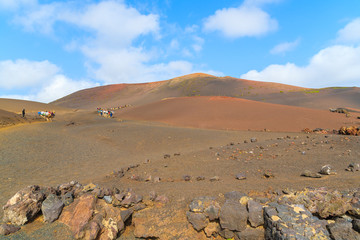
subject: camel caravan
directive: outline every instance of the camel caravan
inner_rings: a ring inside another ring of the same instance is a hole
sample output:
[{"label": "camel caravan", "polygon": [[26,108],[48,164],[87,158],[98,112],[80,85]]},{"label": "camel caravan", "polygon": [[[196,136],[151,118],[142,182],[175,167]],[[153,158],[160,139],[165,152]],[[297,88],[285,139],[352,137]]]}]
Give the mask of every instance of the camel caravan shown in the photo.
[{"label": "camel caravan", "polygon": [[104,109],[99,107],[97,108],[97,112],[100,116],[108,118],[112,118],[115,112],[113,111],[116,110],[117,110],[125,108],[130,106],[132,105],[122,105],[124,106],[115,107]]},{"label": "camel caravan", "polygon": [[56,117],[55,116],[55,111],[52,112],[48,111],[42,111],[38,112],[38,115],[43,118],[47,121],[52,121],[52,118]]}]

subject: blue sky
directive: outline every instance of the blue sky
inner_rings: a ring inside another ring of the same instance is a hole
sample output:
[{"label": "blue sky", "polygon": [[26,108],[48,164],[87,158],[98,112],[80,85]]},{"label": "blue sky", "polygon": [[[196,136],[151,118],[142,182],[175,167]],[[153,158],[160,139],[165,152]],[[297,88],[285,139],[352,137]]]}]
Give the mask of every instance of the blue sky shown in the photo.
[{"label": "blue sky", "polygon": [[49,102],[84,88],[116,83],[132,83],[158,81],[196,72],[202,72],[220,76],[228,76],[308,87],[349,86],[360,86],[360,0],[329,0],[325,1],[295,0],[198,0],[194,1],[180,0],[86,0],[79,1],[29,0],[0,0],[0,97],[15,98]]}]

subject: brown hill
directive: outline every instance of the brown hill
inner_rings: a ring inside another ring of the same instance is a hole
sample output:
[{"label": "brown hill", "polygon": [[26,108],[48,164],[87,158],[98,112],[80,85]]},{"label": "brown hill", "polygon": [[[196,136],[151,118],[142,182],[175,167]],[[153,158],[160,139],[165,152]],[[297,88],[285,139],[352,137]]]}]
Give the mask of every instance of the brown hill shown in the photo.
[{"label": "brown hill", "polygon": [[69,95],[53,102],[53,104],[65,107],[76,108],[93,109],[97,107],[114,107],[127,104],[135,105],[137,106],[158,101],[164,98],[173,97],[196,96],[226,96],[242,98],[253,97],[282,92],[299,91],[306,90],[303,88],[281,84],[246,80],[230,77],[217,77],[200,73],[174,78],[169,80],[149,83],[135,84],[118,84],[98,87],[82,90]]},{"label": "brown hill", "polygon": [[115,115],[118,118],[135,120],[152,121],[166,123],[171,125],[200,128],[242,130],[264,130],[288,132],[298,132],[305,128],[315,129],[313,128],[338,129],[343,125],[347,125],[352,124],[356,121],[354,117],[350,118],[346,118],[344,114],[332,113],[326,110],[318,110],[260,102],[242,99],[226,97],[182,97],[180,98],[172,98],[141,106],[117,111]]}]

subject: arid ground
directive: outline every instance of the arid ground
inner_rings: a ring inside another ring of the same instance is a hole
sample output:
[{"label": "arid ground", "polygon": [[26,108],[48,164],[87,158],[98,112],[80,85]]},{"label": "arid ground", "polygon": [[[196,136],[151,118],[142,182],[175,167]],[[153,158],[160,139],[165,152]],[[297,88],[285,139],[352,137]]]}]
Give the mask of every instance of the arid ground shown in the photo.
[{"label": "arid ground", "polygon": [[[0,99],[0,120],[2,125],[0,129],[0,204],[4,205],[11,196],[23,187],[33,184],[52,186],[75,180],[84,184],[92,182],[106,187],[131,188],[140,193],[147,194],[152,190],[165,195],[173,202],[187,202],[197,196],[210,195],[214,196],[235,190],[246,192],[255,191],[281,190],[287,188],[298,190],[308,186],[317,187],[323,186],[335,189],[359,188],[360,172],[349,172],[344,169],[351,163],[360,161],[360,137],[331,134],[333,129],[337,130],[342,126],[359,126],[360,93],[359,88],[311,90],[282,85],[270,84],[241,80],[243,96],[224,93],[234,89],[234,84],[240,80],[232,79],[225,85],[223,79],[204,79],[196,75],[182,81],[178,79],[155,83],[124,87],[117,86],[84,90],[49,104],[4,99]],[[331,164],[338,174],[317,179],[300,177],[304,170],[318,171],[325,164]],[[104,118],[97,114],[96,107],[110,108],[127,104],[132,106],[116,110],[113,118]],[[43,110],[56,110],[56,116],[51,123],[37,117],[36,112]],[[139,165],[128,172],[120,179],[112,173],[131,165]],[[342,107],[350,110],[349,115],[329,112],[330,107]],[[330,130],[327,134],[312,133],[308,134],[300,130],[321,128]],[[246,180],[238,180],[234,177],[239,173],[245,173]],[[28,111],[25,120],[20,115],[22,107]],[[270,172],[274,177],[267,178],[263,175]],[[190,176],[190,181],[183,180],[185,175]],[[199,176],[206,177],[201,181],[196,181]],[[160,182],[153,182],[155,178],[160,178]],[[201,94],[202,89],[206,89],[206,94]],[[209,181],[216,176],[218,181]],[[218,95],[213,91],[220,89]],[[102,93],[96,94],[96,89]]]}]

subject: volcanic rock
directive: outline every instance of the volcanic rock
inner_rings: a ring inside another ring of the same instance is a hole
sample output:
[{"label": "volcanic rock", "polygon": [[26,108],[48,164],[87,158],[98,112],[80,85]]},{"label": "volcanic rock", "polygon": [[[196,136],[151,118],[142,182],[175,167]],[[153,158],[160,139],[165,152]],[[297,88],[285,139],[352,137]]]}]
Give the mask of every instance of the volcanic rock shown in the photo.
[{"label": "volcanic rock", "polygon": [[240,173],[235,176],[237,178],[235,179],[242,180],[246,179],[246,174],[244,173]]},{"label": "volcanic rock", "polygon": [[216,237],[220,230],[220,227],[218,223],[216,222],[209,222],[209,224],[205,227],[204,231],[207,237],[210,238],[212,236]]},{"label": "volcanic rock", "polygon": [[74,200],[72,192],[67,192],[67,193],[61,196],[61,199],[65,206],[67,206],[73,202]]},{"label": "volcanic rock", "polygon": [[41,210],[44,216],[44,221],[50,223],[58,219],[64,206],[64,204],[56,195],[52,194],[50,194],[43,202],[41,208]]},{"label": "volcanic rock", "polygon": [[263,240],[264,238],[265,232],[264,228],[255,228],[247,227],[244,231],[238,232],[236,233],[235,238],[237,240]]},{"label": "volcanic rock", "polygon": [[249,221],[252,227],[256,227],[260,226],[264,224],[263,212],[263,208],[261,204],[253,200],[249,200],[247,204],[247,206],[249,214]]},{"label": "volcanic rock", "polygon": [[32,185],[24,188],[15,194],[12,198],[8,200],[5,206],[3,206],[4,214],[3,218],[4,222],[10,222],[16,225],[22,225],[33,219],[37,214],[40,211],[42,202],[45,198],[45,194],[42,191],[40,187],[36,185]]},{"label": "volcanic rock", "polygon": [[187,212],[186,215],[189,222],[191,223],[195,230],[200,231],[206,227],[208,225],[209,221],[204,213],[199,213]]},{"label": "volcanic rock", "polygon": [[338,218],[334,223],[327,225],[327,227],[331,235],[332,239],[337,240],[344,240],[342,239],[351,240],[360,240],[360,234],[352,229],[352,223],[344,219]]},{"label": "volcanic rock", "polygon": [[247,221],[248,217],[248,213],[245,206],[236,201],[231,200],[227,200],[221,208],[220,215],[220,223],[222,228],[227,229],[233,231],[242,231],[246,229]]},{"label": "volcanic rock", "polygon": [[318,173],[312,172],[308,170],[305,170],[305,171],[301,173],[301,176],[305,177],[316,178],[321,178],[322,176]]}]

